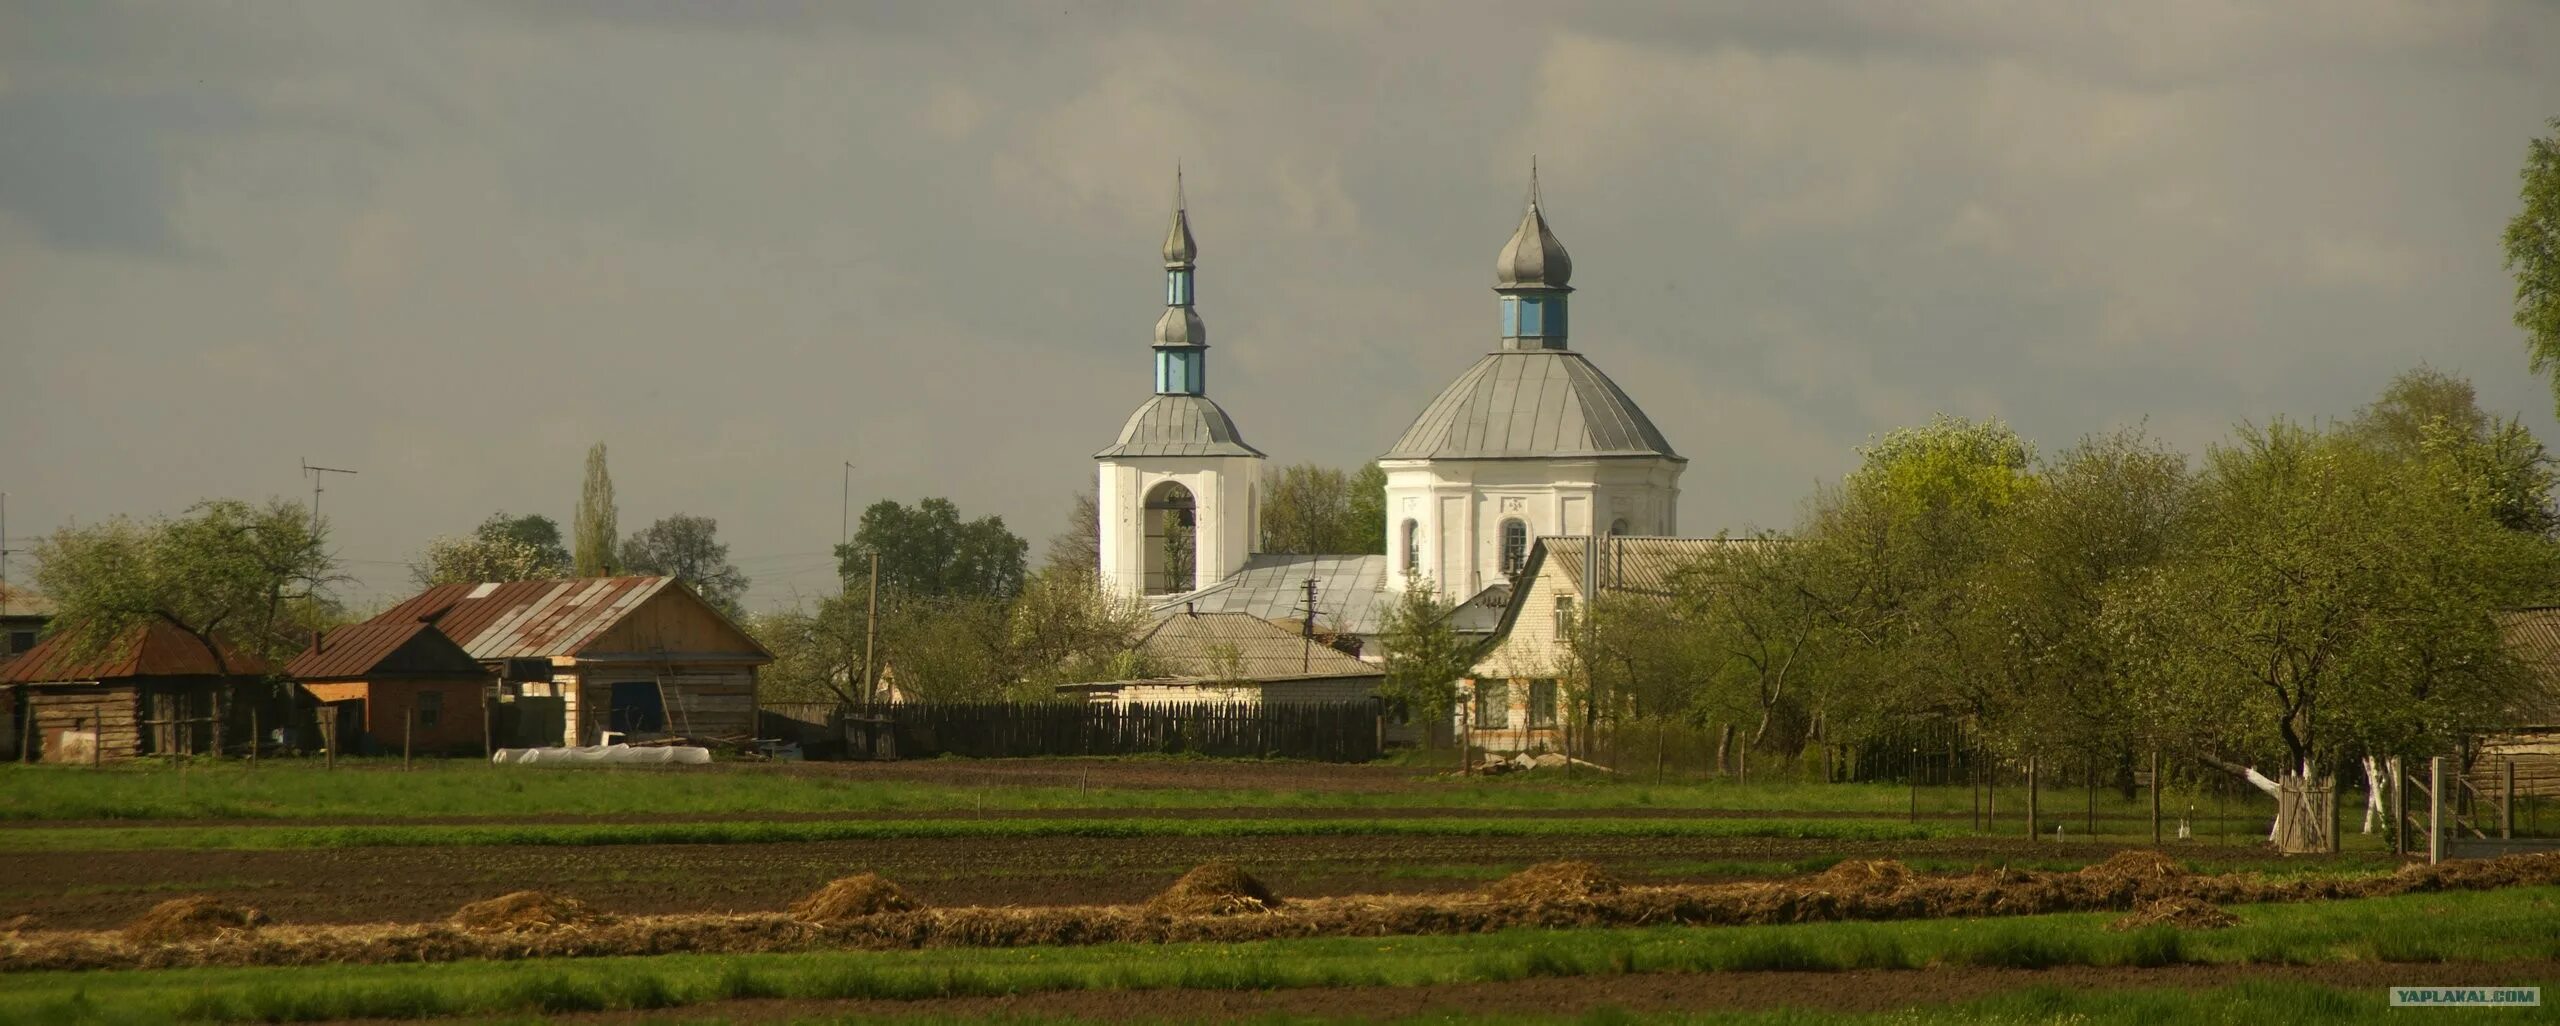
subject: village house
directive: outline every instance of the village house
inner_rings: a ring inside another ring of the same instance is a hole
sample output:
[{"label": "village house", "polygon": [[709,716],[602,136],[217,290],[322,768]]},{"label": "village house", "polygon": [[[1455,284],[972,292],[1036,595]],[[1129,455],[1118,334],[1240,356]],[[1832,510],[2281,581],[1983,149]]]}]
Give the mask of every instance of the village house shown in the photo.
[{"label": "village house", "polygon": [[369,623],[340,627],[316,638],[312,646],[287,663],[284,673],[323,708],[322,730],[334,731],[334,742],[341,752],[412,751],[438,753],[475,752],[491,745],[488,729],[489,709],[497,694],[497,676],[429,622],[414,621],[406,623]]},{"label": "village house", "polygon": [[1566,683],[1575,665],[1571,633],[1596,592],[1606,597],[1668,598],[1674,572],[1740,546],[1768,544],[1755,539],[1602,536],[1598,540],[1596,565],[1592,541],[1584,537],[1541,537],[1530,549],[1514,595],[1490,643],[1461,684],[1455,726],[1474,747],[1497,752],[1562,751],[1570,728],[1563,714]]},{"label": "village house", "polygon": [[57,632],[0,665],[0,688],[8,692],[14,755],[31,761],[89,763],[154,755],[214,754],[249,742],[253,706],[272,709],[263,692],[267,664],[218,641],[211,645],[170,623],[155,620],[126,629],[95,655],[82,655],[71,632]]},{"label": "village house", "polygon": [[443,585],[431,588],[366,622],[373,625],[432,624],[484,667],[499,674],[503,695],[561,700],[564,730],[555,743],[581,745],[671,735],[707,740],[753,738],[758,722],[756,675],[774,656],[743,630],[671,576],[618,577]]}]

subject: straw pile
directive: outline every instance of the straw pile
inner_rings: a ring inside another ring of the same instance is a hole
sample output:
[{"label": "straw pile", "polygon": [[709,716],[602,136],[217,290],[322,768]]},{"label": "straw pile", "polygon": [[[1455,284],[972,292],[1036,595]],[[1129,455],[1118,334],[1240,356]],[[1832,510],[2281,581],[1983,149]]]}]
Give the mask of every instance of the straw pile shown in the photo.
[{"label": "straw pile", "polygon": [[1619,893],[1624,887],[1619,881],[1595,864],[1587,861],[1558,861],[1533,865],[1482,888],[1483,895],[1500,901],[1545,904],[1585,902],[1597,897]]},{"label": "straw pile", "polygon": [[1211,861],[1193,869],[1147,903],[1144,910],[1155,915],[1188,916],[1204,915],[1217,916],[1268,912],[1277,909],[1281,902],[1266,886],[1233,863]]},{"label": "straw pile", "polygon": [[1849,893],[1871,895],[1887,895],[1898,891],[1910,877],[1909,869],[1898,861],[1889,859],[1869,860],[1850,859],[1839,863],[1813,878],[1814,886]]},{"label": "straw pile", "polygon": [[127,925],[121,933],[128,942],[136,944],[170,944],[212,939],[230,932],[252,930],[271,922],[268,916],[254,908],[226,904],[211,898],[200,896],[174,899],[160,903]]},{"label": "straw pile", "polygon": [[2128,881],[2138,886],[2167,884],[2187,876],[2187,871],[2174,860],[2159,852],[2142,849],[2128,849],[2117,852],[2101,862],[2084,867],[2078,871],[2081,876],[2107,881]]},{"label": "straw pile", "polygon": [[464,905],[452,918],[452,924],[463,932],[482,934],[507,934],[558,929],[600,924],[611,918],[594,912],[576,898],[529,890],[509,893],[498,897]]},{"label": "straw pile", "polygon": [[888,912],[910,911],[922,907],[897,885],[873,873],[864,873],[832,881],[791,906],[791,914],[802,920],[825,923]]}]

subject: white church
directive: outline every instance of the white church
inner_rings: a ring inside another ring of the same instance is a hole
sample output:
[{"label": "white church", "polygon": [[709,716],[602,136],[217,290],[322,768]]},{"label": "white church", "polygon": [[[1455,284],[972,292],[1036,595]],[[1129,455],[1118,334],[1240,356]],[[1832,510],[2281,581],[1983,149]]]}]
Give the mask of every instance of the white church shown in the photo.
[{"label": "white church", "polygon": [[1194,302],[1199,248],[1179,200],[1165,241],[1166,309],[1156,327],[1154,393],[1128,418],[1115,443],[1099,452],[1100,562],[1107,585],[1160,611],[1243,612],[1292,623],[1306,616],[1307,581],[1315,581],[1315,618],[1328,632],[1374,638],[1391,595],[1416,579],[1463,603],[1460,628],[1491,632],[1500,616],[1539,536],[1669,536],[1677,532],[1678,482],[1686,463],[1626,392],[1570,343],[1571,260],[1539,209],[1533,177],[1530,203],[1494,268],[1500,327],[1492,345],[1432,400],[1377,460],[1387,477],[1385,553],[1310,555],[1260,554],[1258,511],[1267,458],[1207,393],[1208,332]]}]

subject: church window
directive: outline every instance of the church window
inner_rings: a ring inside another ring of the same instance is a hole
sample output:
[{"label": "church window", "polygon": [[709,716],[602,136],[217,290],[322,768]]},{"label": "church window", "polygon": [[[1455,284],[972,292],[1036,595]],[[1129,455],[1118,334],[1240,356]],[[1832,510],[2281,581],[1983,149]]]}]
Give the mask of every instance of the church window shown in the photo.
[{"label": "church window", "polygon": [[1401,530],[1403,558],[1402,570],[1409,575],[1419,574],[1421,553],[1418,521],[1407,519],[1403,521]]},{"label": "church window", "polygon": [[1564,296],[1559,295],[1502,296],[1501,305],[1502,336],[1506,338],[1550,340],[1556,342],[1549,348],[1559,348],[1566,333]]},{"label": "church window", "polygon": [[1157,376],[1156,391],[1162,394],[1202,394],[1204,390],[1201,355],[1200,351],[1188,349],[1166,349],[1157,351]]},{"label": "church window", "polygon": [[1193,305],[1195,301],[1194,292],[1193,272],[1186,270],[1168,271],[1166,302],[1168,306],[1184,306]]},{"label": "church window", "polygon": [[1524,521],[1517,519],[1506,519],[1500,527],[1501,571],[1506,574],[1517,574],[1524,568],[1528,548],[1528,529]]},{"label": "church window", "polygon": [[1627,520],[1623,518],[1614,519],[1607,533],[1611,536],[1623,536],[1629,534],[1630,526]]}]

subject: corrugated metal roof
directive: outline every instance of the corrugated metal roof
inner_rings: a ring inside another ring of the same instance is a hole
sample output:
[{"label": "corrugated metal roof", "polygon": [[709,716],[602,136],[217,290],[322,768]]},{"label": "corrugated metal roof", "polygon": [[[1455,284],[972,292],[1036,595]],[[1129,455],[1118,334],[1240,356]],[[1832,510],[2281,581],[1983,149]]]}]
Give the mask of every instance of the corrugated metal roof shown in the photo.
[{"label": "corrugated metal roof", "polygon": [[1139,407],[1125,424],[1116,444],[1096,454],[1095,459],[1150,456],[1261,456],[1265,455],[1244,441],[1230,416],[1213,401],[1199,395],[1156,395]]},{"label": "corrugated metal roof", "polygon": [[633,610],[674,583],[672,577],[609,577],[478,584],[452,584],[433,587],[366,622],[375,624],[429,621],[477,660],[573,656]]},{"label": "corrugated metal roof", "polygon": [[1189,607],[1204,612],[1244,613],[1270,621],[1298,621],[1304,597],[1304,581],[1313,576],[1318,582],[1318,627],[1349,634],[1372,635],[1379,633],[1388,603],[1382,600],[1389,570],[1385,554],[1333,555],[1259,554],[1249,557],[1243,569],[1221,581],[1189,593],[1157,597],[1153,609],[1159,615],[1178,613]]},{"label": "corrugated metal roof", "polygon": [[210,676],[221,674],[225,665],[234,677],[263,675],[269,667],[261,660],[221,641],[222,662],[198,639],[168,622],[156,620],[129,628],[99,654],[86,660],[76,657],[70,630],[59,630],[40,640],[33,648],[0,665],[0,683],[8,684],[98,680],[137,677]]},{"label": "corrugated metal roof", "polygon": [[1381,459],[1507,459],[1570,456],[1648,456],[1682,459],[1625,392],[1580,354],[1563,350],[1532,349],[1491,352],[1444,390]]},{"label": "corrugated metal roof", "polygon": [[296,656],[285,666],[285,675],[302,680],[380,676],[479,675],[485,673],[477,660],[432,624],[414,621],[403,623],[372,622],[341,627],[326,633],[320,643]]},{"label": "corrugated metal roof", "polygon": [[1235,659],[1234,672],[1247,679],[1310,674],[1330,677],[1378,675],[1384,671],[1317,641],[1312,643],[1295,632],[1248,613],[1178,612],[1162,620],[1138,639],[1138,650],[1158,660],[1175,673],[1188,676],[1212,676],[1229,672],[1224,659],[1231,652]]},{"label": "corrugated metal roof", "polygon": [[[1763,538],[1687,538],[1620,536],[1600,538],[1601,575],[1606,590],[1667,595],[1675,572],[1720,554],[1756,548],[1772,543]],[[1581,536],[1539,537],[1536,545],[1545,551],[1545,559],[1554,562],[1578,593],[1590,593],[1585,578],[1590,565],[1585,556],[1588,539]]]},{"label": "corrugated metal roof", "polygon": [[2560,607],[2538,607],[2501,613],[2497,619],[2507,651],[2532,672],[2536,687],[2521,701],[2512,716],[2520,724],[2545,725],[2560,724]]}]

